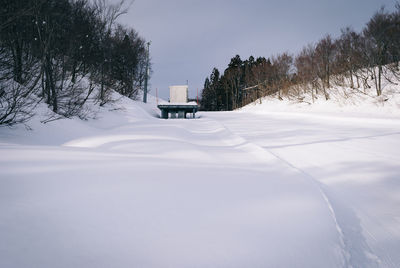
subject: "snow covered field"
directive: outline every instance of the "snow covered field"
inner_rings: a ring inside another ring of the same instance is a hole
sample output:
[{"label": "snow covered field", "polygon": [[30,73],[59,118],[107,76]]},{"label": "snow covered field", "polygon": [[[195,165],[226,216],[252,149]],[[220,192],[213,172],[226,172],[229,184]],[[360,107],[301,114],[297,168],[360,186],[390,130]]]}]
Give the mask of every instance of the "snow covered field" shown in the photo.
[{"label": "snow covered field", "polygon": [[201,113],[197,120],[162,120],[153,116],[158,113],[153,102],[147,105],[123,99],[122,103],[126,110],[102,111],[97,121],[59,120],[42,125],[37,117],[30,124],[33,130],[28,131],[22,126],[12,129],[0,128],[0,267],[400,267],[400,116],[393,115],[389,118],[365,116],[352,113],[316,113],[248,108],[238,112]]}]

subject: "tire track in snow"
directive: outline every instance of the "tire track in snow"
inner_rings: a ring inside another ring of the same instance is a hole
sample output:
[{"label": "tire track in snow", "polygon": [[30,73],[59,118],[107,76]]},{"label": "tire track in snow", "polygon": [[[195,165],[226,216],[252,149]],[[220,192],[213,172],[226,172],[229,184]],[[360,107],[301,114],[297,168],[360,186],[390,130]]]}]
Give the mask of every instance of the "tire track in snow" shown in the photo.
[{"label": "tire track in snow", "polygon": [[[317,188],[328,208],[335,226],[338,236],[343,258],[343,267],[379,267],[381,260],[371,250],[366,243],[362,243],[355,248],[353,242],[345,237],[347,233],[340,223],[336,206],[333,203],[328,196],[326,187],[310,174],[297,167],[277,154],[263,147],[249,141],[245,138],[235,133],[227,127],[221,122],[217,121],[235,138],[231,140],[241,141],[237,144],[238,148],[246,145],[248,149],[252,150],[260,158],[260,153],[265,155],[265,157],[272,156],[303,175],[309,182]],[[357,227],[356,234],[361,233],[360,227]],[[349,227],[345,230],[352,232],[351,227]]]},{"label": "tire track in snow", "polygon": [[318,188],[318,190],[326,204],[330,212],[332,218],[334,222],[339,238],[340,245],[342,249],[342,253],[345,267],[352,267],[352,265],[349,265],[350,257],[351,259],[351,254],[345,243],[345,237],[341,227],[340,226],[338,222],[338,219],[334,210],[332,204],[329,199],[325,193],[322,189],[318,182],[314,177],[307,173],[303,170],[295,166],[278,155],[272,152],[261,147],[263,149],[267,152],[271,154],[279,160],[283,162],[287,165],[296,170],[305,176],[312,184]]},{"label": "tire track in snow", "polygon": [[[346,210],[352,214],[351,217],[358,219],[354,213],[354,212],[342,205],[334,205],[334,203],[339,203],[331,197],[329,197],[329,190],[327,186],[318,181],[315,177],[294,165],[277,154],[268,150],[263,148],[267,152],[273,155],[278,159],[282,161],[292,168],[303,174],[310,182],[318,188],[320,193],[327,205],[335,224],[336,229],[339,235],[340,243],[342,247],[346,262],[345,263],[345,267],[379,267],[382,262],[377,255],[373,253],[366,243],[363,235],[360,240],[359,234],[361,234],[361,228],[359,225],[354,231],[354,223],[352,226],[348,226],[349,219],[346,219],[346,222],[341,223],[341,217],[337,214],[344,214],[338,212]],[[348,236],[352,237],[349,240]],[[353,241],[358,240],[360,241]]]}]

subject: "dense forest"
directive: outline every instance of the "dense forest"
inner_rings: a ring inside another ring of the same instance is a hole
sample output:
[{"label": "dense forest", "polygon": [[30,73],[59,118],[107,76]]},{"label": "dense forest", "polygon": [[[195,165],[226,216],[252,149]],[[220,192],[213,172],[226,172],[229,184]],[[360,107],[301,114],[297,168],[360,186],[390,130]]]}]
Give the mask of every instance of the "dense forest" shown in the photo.
[{"label": "dense forest", "polygon": [[105,0],[1,0],[0,9],[0,125],[10,125],[23,122],[32,116],[34,107],[44,101],[57,117],[85,116],[84,105],[89,100],[102,106],[109,101],[112,89],[127,97],[134,98],[143,87],[146,70],[147,53],[145,40],[139,36],[135,30],[119,25],[116,21],[118,17],[126,13],[130,5],[123,1],[111,5]]},{"label": "dense forest", "polygon": [[210,111],[229,110],[239,108],[256,100],[261,97],[274,94],[279,98],[287,95],[301,92],[311,94],[313,101],[318,94],[329,100],[329,88],[335,85],[351,87],[356,90],[361,87],[366,88],[374,87],[378,96],[382,94],[382,79],[390,81],[390,77],[400,78],[399,62],[400,58],[400,5],[397,4],[395,12],[388,12],[381,8],[369,21],[360,33],[356,32],[349,27],[342,29],[341,36],[335,39],[328,34],[315,44],[308,44],[296,56],[286,52],[268,58],[262,57],[256,58],[252,56],[243,61],[238,54],[232,58],[228,66],[222,74],[214,67],[210,76],[205,81],[201,101],[201,109]]}]

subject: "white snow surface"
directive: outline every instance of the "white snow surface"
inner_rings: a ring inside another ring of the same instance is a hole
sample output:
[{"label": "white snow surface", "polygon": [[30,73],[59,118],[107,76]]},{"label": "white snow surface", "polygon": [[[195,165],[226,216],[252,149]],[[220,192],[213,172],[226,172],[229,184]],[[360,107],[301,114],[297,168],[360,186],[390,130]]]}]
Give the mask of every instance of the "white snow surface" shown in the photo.
[{"label": "white snow surface", "polygon": [[360,108],[357,112],[302,108],[280,109],[282,102],[264,101],[263,105],[247,107],[238,112],[198,113],[199,119],[158,119],[155,98],[150,97],[148,105],[123,98],[117,104],[125,109],[116,110],[110,106],[100,109],[97,120],[62,119],[43,124],[40,114],[29,122],[30,131],[23,126],[0,128],[0,267],[400,267],[400,114],[395,111],[387,118],[372,112],[380,108]]}]

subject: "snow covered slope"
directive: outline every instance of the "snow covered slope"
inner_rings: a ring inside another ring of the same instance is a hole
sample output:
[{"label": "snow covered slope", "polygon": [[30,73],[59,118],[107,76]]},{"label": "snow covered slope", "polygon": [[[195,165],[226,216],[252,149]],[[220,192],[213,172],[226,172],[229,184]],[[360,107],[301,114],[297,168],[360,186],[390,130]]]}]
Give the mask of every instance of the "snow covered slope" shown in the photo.
[{"label": "snow covered slope", "polygon": [[[304,113],[316,115],[324,114],[327,115],[339,115],[342,117],[347,117],[351,116],[360,117],[400,118],[400,82],[396,77],[388,75],[393,83],[389,83],[387,80],[383,79],[382,84],[382,95],[377,97],[375,87],[354,89],[346,86],[333,86],[327,90],[329,97],[327,101],[321,89],[318,94],[313,99],[309,89],[304,92],[304,87],[292,88],[289,95],[285,96],[280,100],[276,94],[262,98],[240,109],[240,110],[259,114],[275,112],[283,112]],[[371,79],[367,81],[371,86],[374,82]]]},{"label": "snow covered slope", "polygon": [[122,98],[123,110],[113,110],[109,107],[100,112],[97,120],[83,121],[72,119],[40,124],[38,117],[31,123],[32,131],[20,126],[14,129],[0,129],[0,267],[380,267],[398,267],[400,263],[397,253],[400,249],[400,186],[399,149],[400,123],[397,119],[386,120],[346,119],[340,113],[331,118],[310,117],[295,113],[259,114],[251,112],[201,113],[200,118],[193,120],[161,120],[154,115],[158,112],[153,99],[147,105]]}]

